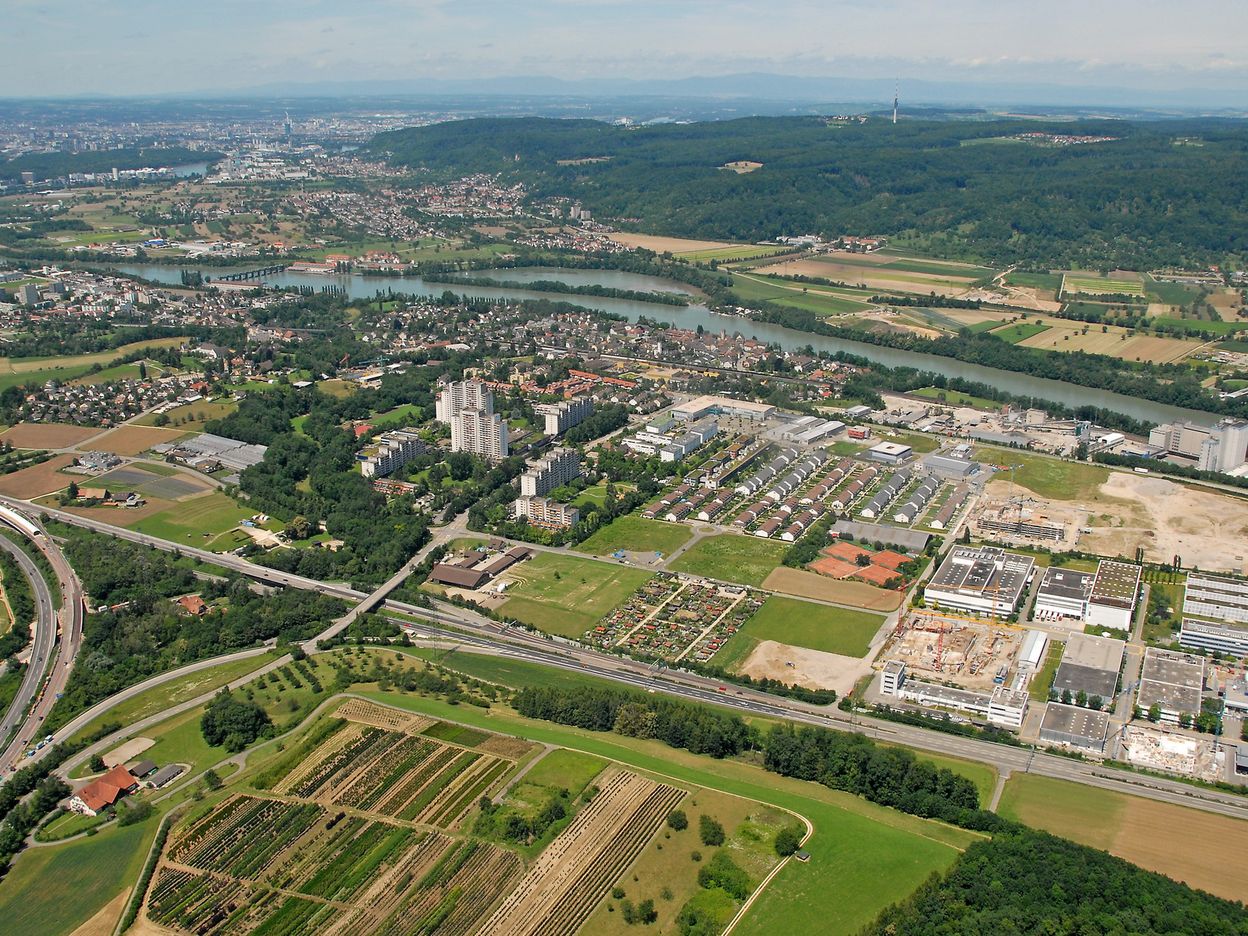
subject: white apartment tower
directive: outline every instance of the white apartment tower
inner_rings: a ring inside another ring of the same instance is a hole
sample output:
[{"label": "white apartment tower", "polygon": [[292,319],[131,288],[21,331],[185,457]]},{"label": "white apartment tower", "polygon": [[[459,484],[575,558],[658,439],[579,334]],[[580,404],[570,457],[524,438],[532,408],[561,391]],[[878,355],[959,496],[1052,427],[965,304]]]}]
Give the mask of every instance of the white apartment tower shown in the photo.
[{"label": "white apartment tower", "polygon": [[494,404],[492,392],[482,382],[469,380],[448,382],[444,385],[435,402],[435,416],[438,421],[449,424],[454,416],[463,411],[477,411],[489,415],[494,413]]},{"label": "white apartment tower", "polygon": [[463,410],[450,417],[452,452],[466,452],[492,459],[505,459],[509,455],[508,423],[498,415],[481,410]]},{"label": "white apartment tower", "polygon": [[557,448],[531,464],[520,479],[520,491],[522,497],[542,496],[557,488],[570,482],[581,475],[581,469],[579,457],[575,450],[564,448]]}]

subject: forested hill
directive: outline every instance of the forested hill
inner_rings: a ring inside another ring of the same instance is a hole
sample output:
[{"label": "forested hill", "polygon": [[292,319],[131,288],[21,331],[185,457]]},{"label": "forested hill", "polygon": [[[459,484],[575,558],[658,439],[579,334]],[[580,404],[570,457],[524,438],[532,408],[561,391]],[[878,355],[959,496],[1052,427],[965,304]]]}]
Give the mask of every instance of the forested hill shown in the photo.
[{"label": "forested hill", "polygon": [[[501,172],[524,179],[537,195],[570,195],[604,219],[636,218],[648,232],[751,241],[798,234],[918,234],[920,245],[935,253],[997,263],[1144,268],[1219,263],[1248,255],[1248,122],[1204,120],[1142,122],[920,121],[830,125],[821,118],[795,116],[629,128],[582,119],[498,118],[456,121],[380,134],[372,144],[400,164],[456,172]],[[1015,135],[1035,132],[1114,136],[1113,142],[1060,145],[1017,141]],[[719,168],[733,161],[758,161],[763,167],[743,174]]]}]

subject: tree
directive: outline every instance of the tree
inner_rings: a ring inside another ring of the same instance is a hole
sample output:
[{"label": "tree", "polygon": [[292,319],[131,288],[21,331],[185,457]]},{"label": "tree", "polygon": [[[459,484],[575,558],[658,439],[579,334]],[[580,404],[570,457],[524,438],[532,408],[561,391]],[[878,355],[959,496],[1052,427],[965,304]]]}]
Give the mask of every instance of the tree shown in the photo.
[{"label": "tree", "polygon": [[795,853],[800,846],[803,831],[798,827],[791,824],[780,829],[776,834],[774,844],[776,853],[782,857],[787,857]]},{"label": "tree", "polygon": [[215,770],[210,768],[203,775],[203,781],[206,788],[210,790],[217,790],[221,788],[223,784],[223,780]]},{"label": "tree", "polygon": [[67,488],[66,494],[69,500],[75,500],[79,497],[80,489],[77,483],[71,480]]},{"label": "tree", "polygon": [[676,831],[682,831],[688,827],[688,821],[686,813],[682,810],[674,809],[667,815],[667,825],[672,829]]},{"label": "tree", "polygon": [[724,843],[726,836],[722,824],[712,817],[704,813],[699,818],[699,831],[702,844],[709,846],[718,846]]},{"label": "tree", "polygon": [[1161,707],[1159,703],[1154,703],[1147,709],[1147,717],[1150,722],[1156,723],[1160,721],[1161,717]]},{"label": "tree", "polygon": [[105,771],[108,768],[100,754],[93,754],[89,761],[89,768],[92,772],[97,773]]},{"label": "tree", "polygon": [[222,689],[207,706],[201,718],[201,732],[207,744],[214,747],[223,746],[231,753],[235,753],[247,747],[271,728],[273,724],[267,713],[255,703],[236,700],[227,689]]}]

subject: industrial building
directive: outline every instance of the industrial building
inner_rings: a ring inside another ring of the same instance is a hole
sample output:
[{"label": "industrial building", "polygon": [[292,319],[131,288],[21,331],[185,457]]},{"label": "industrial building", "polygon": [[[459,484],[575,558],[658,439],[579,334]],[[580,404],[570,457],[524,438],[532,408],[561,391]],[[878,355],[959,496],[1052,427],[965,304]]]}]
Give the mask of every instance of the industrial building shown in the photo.
[{"label": "industrial building", "polygon": [[1104,753],[1109,724],[1109,713],[1055,702],[1049,702],[1046,707],[1039,731],[1041,741],[1098,753]]},{"label": "industrial building", "polygon": [[997,616],[1008,616],[1016,610],[1034,566],[1033,558],[990,547],[959,546],[953,548],[925,588],[924,597],[927,603],[941,607]]},{"label": "industrial building", "polygon": [[1150,445],[1167,453],[1196,459],[1198,470],[1231,473],[1242,467],[1248,459],[1248,421],[1228,417],[1221,420],[1213,427],[1199,426],[1186,421],[1156,426],[1150,433],[1149,440]]},{"label": "industrial building", "polygon": [[998,686],[990,693],[979,692],[905,678],[907,669],[902,661],[887,661],[881,676],[881,692],[885,695],[913,702],[921,706],[951,709],[986,718],[990,723],[1017,730],[1023,725],[1029,700],[1027,693]]},{"label": "industrial building", "polygon": [[1033,619],[1043,621],[1054,621],[1069,620],[1081,622],[1085,619],[1095,577],[1093,573],[1079,571],[1050,566],[1045,571],[1038,588],[1033,606]]},{"label": "industrial building", "polygon": [[785,439],[808,445],[820,441],[845,429],[845,423],[836,420],[832,420],[806,415],[793,420],[780,430],[780,436]]},{"label": "industrial building", "polygon": [[569,483],[582,475],[579,456],[575,450],[563,447],[554,449],[530,464],[520,478],[520,493],[522,497],[544,496],[553,490]]},{"label": "industrial building", "polygon": [[1036,672],[1042,667],[1049,641],[1047,633],[1037,630],[1028,630],[1022,642],[1018,659],[1018,667],[1020,672]]},{"label": "industrial building", "polygon": [[1177,724],[1181,715],[1196,716],[1200,711],[1205,665],[1203,658],[1179,652],[1147,647],[1145,653],[1137,697],[1137,705],[1147,713],[1154,704],[1159,707],[1161,720]]},{"label": "industrial building", "polygon": [[1248,657],[1248,626],[1226,623],[1218,623],[1198,620],[1184,617],[1178,639],[1181,646],[1221,653],[1237,657]]},{"label": "industrial building", "polygon": [[558,436],[587,419],[593,413],[593,400],[587,397],[581,397],[556,403],[538,404],[534,406],[534,413],[544,418],[544,436]]},{"label": "industrial building", "polygon": [[452,452],[466,452],[491,459],[502,459],[508,457],[509,451],[508,423],[498,415],[485,411],[463,410],[450,417]]},{"label": "industrial building", "polygon": [[396,430],[382,434],[368,447],[357,456],[361,462],[361,474],[365,477],[384,477],[392,473],[414,458],[427,452],[427,446],[414,430]]},{"label": "industrial building", "polygon": [[762,421],[776,414],[776,406],[714,395],[705,395],[684,403],[678,404],[669,411],[671,416],[677,420],[688,421],[698,420],[710,415],[721,415],[743,419]]},{"label": "industrial building", "polygon": [[1110,700],[1116,695],[1119,675],[1126,646],[1122,640],[1072,632],[1066,643],[1061,660],[1052,685],[1053,692],[1059,694],[1069,690],[1072,696],[1082,692],[1089,698],[1097,696],[1104,700]]},{"label": "industrial building", "polygon": [[1188,575],[1185,586],[1183,614],[1239,623],[1248,623],[1248,582],[1204,573],[1193,572]]},{"label": "industrial building", "polygon": [[923,459],[923,465],[936,476],[948,480],[964,480],[977,472],[980,466],[977,462],[968,459],[936,454],[930,454]]},{"label": "industrial building", "polygon": [[910,458],[913,453],[912,446],[886,441],[881,442],[867,450],[866,455],[869,459],[888,464],[899,464]]},{"label": "industrial building", "polygon": [[1112,560],[1100,560],[1088,600],[1085,620],[1088,625],[1124,631],[1130,630],[1138,597],[1142,570],[1139,565]]}]

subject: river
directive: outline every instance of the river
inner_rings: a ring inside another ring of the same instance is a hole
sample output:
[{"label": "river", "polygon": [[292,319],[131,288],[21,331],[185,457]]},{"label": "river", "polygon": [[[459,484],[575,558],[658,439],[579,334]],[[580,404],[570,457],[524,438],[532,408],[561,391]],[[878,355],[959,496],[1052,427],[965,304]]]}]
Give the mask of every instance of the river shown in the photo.
[{"label": "river", "polygon": [[[339,285],[352,298],[369,299],[388,290],[412,295],[437,296],[447,291],[476,298],[561,300],[626,317],[633,322],[642,316],[694,330],[701,324],[706,331],[737,333],[793,350],[811,346],[817,351],[852,354],[891,367],[909,367],[987,384],[1017,396],[1030,396],[1074,407],[1090,405],[1111,410],[1153,424],[1185,419],[1201,425],[1213,425],[1218,419],[1215,415],[1048,379],[958,361],[948,358],[819,335],[768,323],[716,314],[703,304],[696,302],[683,307],[585,295],[568,295],[509,288],[428,283],[418,276],[375,277],[356,274],[281,273],[263,278],[264,285],[284,287]],[[699,293],[688,285],[658,277],[613,270],[572,270],[557,268],[519,268],[470,272],[471,276],[513,281],[556,280],[573,285],[595,285],[628,290],[677,292],[696,297]],[[117,265],[117,271],[179,286],[182,272],[196,268],[165,264]],[[206,277],[220,276],[230,270],[210,267],[197,269]]]}]

